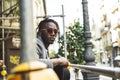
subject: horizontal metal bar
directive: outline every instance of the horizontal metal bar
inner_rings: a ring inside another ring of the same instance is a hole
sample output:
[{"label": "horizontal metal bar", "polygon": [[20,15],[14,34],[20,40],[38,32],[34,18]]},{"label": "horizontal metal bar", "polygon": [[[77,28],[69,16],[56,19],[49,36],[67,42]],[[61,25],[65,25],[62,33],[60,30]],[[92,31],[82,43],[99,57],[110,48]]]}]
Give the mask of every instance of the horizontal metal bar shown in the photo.
[{"label": "horizontal metal bar", "polygon": [[43,18],[54,17],[64,17],[66,15],[48,15],[46,16],[37,16],[37,18]]},{"label": "horizontal metal bar", "polygon": [[7,29],[16,30],[20,30],[20,28],[18,27],[6,27],[0,26],[0,29]]},{"label": "horizontal metal bar", "polygon": [[90,66],[86,65],[82,65],[74,64],[70,64],[71,67],[78,69],[80,69],[87,72],[96,73],[102,75],[108,76],[113,78],[120,79],[120,68],[118,67],[113,67],[115,68],[111,67],[104,67],[92,66],[88,65]]},{"label": "horizontal metal bar", "polygon": [[0,17],[0,20],[6,20],[15,19],[19,19],[19,17]]},{"label": "horizontal metal bar", "polygon": [[5,38],[0,38],[0,41],[3,41],[4,39],[4,41],[13,37],[16,36],[21,35],[18,33],[13,35],[12,35]]}]

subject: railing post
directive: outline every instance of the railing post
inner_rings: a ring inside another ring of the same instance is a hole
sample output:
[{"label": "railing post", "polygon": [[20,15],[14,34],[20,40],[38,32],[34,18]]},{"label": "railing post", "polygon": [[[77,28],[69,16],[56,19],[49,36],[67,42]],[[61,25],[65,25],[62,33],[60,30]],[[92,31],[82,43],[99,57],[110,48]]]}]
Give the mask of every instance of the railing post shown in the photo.
[{"label": "railing post", "polygon": [[31,61],[32,60],[36,60],[36,56],[35,49],[36,51],[35,43],[34,38],[35,40],[35,32],[33,24],[33,12],[32,14],[33,10],[33,5],[32,7],[33,0],[28,1],[30,0],[20,0],[20,4],[19,2],[20,8],[20,24],[21,28],[20,26],[21,34],[21,52],[20,57],[21,55],[20,62],[20,63],[25,62]]},{"label": "railing post", "polygon": [[[82,0],[83,12],[83,17],[84,31],[85,45],[85,49],[84,58],[87,66],[88,65],[95,65],[94,60],[95,62],[95,58],[94,55],[92,51],[92,43],[90,42],[91,34],[90,30],[89,23],[88,8],[88,7],[87,3],[88,4],[87,0]],[[85,80],[99,80],[99,79],[98,75],[92,73],[84,72],[82,70],[83,78]]]}]

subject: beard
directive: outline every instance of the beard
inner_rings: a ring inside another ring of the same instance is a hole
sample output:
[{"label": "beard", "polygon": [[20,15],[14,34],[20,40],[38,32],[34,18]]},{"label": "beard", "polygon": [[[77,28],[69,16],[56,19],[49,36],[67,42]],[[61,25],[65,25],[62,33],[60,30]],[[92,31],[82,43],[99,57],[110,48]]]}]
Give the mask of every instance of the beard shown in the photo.
[{"label": "beard", "polygon": [[49,40],[49,44],[53,44],[54,42],[54,40]]},{"label": "beard", "polygon": [[56,39],[52,37],[42,36],[43,42],[46,44],[53,44],[55,40]]}]

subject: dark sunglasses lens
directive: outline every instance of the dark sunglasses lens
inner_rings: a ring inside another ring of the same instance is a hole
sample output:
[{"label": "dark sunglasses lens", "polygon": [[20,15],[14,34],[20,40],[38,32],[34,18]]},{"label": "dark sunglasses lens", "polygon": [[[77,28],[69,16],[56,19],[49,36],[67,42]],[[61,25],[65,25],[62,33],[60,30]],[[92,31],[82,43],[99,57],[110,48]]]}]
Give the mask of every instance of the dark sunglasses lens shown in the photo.
[{"label": "dark sunglasses lens", "polygon": [[55,35],[58,31],[55,29],[47,29],[48,34],[49,33],[52,33],[54,30]]},{"label": "dark sunglasses lens", "polygon": [[56,35],[58,31],[55,29],[54,28],[54,32]]},{"label": "dark sunglasses lens", "polygon": [[52,33],[52,29],[47,29],[48,34],[49,33]]}]

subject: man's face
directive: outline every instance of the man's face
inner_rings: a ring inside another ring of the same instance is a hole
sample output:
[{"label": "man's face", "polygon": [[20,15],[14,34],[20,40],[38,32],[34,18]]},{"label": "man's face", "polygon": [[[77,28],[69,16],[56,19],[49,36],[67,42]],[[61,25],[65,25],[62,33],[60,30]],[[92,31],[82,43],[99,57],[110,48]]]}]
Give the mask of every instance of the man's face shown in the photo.
[{"label": "man's face", "polygon": [[52,22],[48,22],[50,23],[47,23],[45,27],[43,27],[45,28],[41,30],[41,36],[45,44],[53,44],[54,41],[58,33],[58,31],[57,26]]}]

